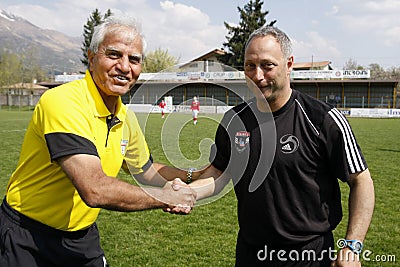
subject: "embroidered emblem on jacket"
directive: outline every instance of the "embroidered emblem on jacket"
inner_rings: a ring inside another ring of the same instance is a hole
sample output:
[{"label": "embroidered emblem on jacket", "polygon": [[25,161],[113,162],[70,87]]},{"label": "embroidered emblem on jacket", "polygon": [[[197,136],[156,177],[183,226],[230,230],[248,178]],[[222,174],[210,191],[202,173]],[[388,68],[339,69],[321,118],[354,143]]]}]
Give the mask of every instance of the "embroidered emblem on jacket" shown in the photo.
[{"label": "embroidered emblem on jacket", "polygon": [[240,132],[236,132],[235,137],[235,146],[238,152],[242,152],[248,147],[250,136],[250,132],[242,131],[238,131]]}]

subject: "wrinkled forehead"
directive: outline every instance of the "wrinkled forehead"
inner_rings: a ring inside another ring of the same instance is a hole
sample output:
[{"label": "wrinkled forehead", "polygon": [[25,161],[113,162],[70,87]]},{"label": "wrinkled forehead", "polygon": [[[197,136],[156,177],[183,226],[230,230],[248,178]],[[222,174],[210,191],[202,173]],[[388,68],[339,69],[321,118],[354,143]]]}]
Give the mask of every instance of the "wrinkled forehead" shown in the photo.
[{"label": "wrinkled forehead", "polygon": [[270,35],[265,35],[267,36],[257,36],[253,38],[252,39],[248,44],[248,45],[245,51],[245,59],[251,57],[259,57],[262,55],[272,54],[275,55],[281,55],[283,58],[283,53],[281,45],[275,37]]},{"label": "wrinkled forehead", "polygon": [[122,52],[123,49],[129,54],[143,54],[144,48],[143,40],[140,35],[133,29],[129,27],[125,26],[117,25],[119,26],[113,26],[109,28],[104,36],[104,38],[100,44],[99,49],[102,50],[117,51]]},{"label": "wrinkled forehead", "polygon": [[135,41],[136,38],[140,39],[140,36],[136,30],[130,27],[123,25],[111,25],[108,29],[106,36],[118,36],[123,39],[130,42]]}]

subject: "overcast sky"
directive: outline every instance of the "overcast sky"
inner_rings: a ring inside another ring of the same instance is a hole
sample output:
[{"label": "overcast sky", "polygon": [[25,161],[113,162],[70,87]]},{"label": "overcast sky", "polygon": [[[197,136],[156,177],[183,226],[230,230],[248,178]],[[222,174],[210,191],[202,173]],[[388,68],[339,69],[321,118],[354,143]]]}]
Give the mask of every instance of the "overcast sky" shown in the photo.
[{"label": "overcast sky", "polygon": [[[41,28],[57,30],[71,36],[82,36],[83,26],[94,9],[98,8],[102,14],[109,8],[116,14],[126,14],[137,17],[141,22],[148,44],[148,51],[160,48],[179,58],[181,63],[191,60],[216,48],[221,48],[226,39],[226,29],[223,22],[237,24],[240,18],[236,7],[243,7],[249,1],[239,0],[105,0],[100,1],[90,0],[1,0],[0,8],[28,20]],[[293,41],[295,61],[300,62],[321,61],[330,60],[334,68],[342,68],[345,62],[350,59],[365,67],[372,63],[377,63],[385,68],[400,67],[400,0],[265,0],[263,7],[263,11],[269,11],[266,21],[277,20],[275,25],[285,31]]]}]

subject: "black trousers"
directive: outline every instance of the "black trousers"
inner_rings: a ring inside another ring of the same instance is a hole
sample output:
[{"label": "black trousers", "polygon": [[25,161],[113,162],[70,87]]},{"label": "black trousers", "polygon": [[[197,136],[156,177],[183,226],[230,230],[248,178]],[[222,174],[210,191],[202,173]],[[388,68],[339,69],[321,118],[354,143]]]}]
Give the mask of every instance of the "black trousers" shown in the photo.
[{"label": "black trousers", "polygon": [[295,246],[291,246],[276,248],[265,245],[255,246],[246,242],[239,232],[237,240],[236,253],[236,267],[256,267],[260,266],[265,267],[315,267],[329,267],[334,257],[334,240],[331,232],[327,233],[324,235],[314,239],[307,243]]},{"label": "black trousers", "polygon": [[103,267],[108,266],[105,259],[103,251],[100,246],[100,238],[96,223],[87,229],[73,232],[61,231],[48,226],[27,217],[11,208],[5,200],[4,200],[0,208],[0,267],[39,267],[62,266]]}]

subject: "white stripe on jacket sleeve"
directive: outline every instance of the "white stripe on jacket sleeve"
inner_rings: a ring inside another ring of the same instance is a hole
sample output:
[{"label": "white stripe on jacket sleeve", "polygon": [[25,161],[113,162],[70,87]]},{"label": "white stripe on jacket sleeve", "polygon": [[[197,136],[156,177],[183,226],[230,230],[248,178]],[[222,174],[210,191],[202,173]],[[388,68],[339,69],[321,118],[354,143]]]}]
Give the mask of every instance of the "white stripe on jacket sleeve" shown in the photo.
[{"label": "white stripe on jacket sleeve", "polygon": [[363,162],[359,151],[357,145],[354,135],[348,122],[341,113],[341,112],[334,108],[327,113],[332,117],[335,122],[341,131],[343,136],[343,138],[345,145],[345,150],[348,164],[350,168],[350,173],[356,173],[365,170],[365,167]]}]

